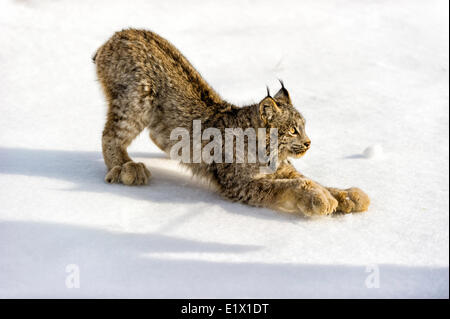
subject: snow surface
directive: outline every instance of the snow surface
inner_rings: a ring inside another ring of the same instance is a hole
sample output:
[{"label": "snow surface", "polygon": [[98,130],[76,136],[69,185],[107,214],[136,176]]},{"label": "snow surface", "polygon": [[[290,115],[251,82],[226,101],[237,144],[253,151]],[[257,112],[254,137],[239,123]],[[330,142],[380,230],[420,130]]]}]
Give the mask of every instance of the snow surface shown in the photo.
[{"label": "snow surface", "polygon": [[[208,297],[259,297],[264,298],[365,297],[449,297],[449,128],[448,1],[359,1],[355,0],[299,1],[103,1],[5,1],[0,2],[0,184],[0,297]],[[132,157],[147,164],[154,177],[147,187],[130,187],[104,184],[105,169],[101,154],[101,139],[106,107],[91,61],[92,54],[112,33],[125,27],[150,28],[173,42],[223,97],[240,105],[262,99],[268,83],[274,92],[278,87],[277,78],[283,78],[299,111],[307,118],[307,131],[312,140],[312,148],[304,158],[293,162],[303,173],[324,184],[339,187],[359,186],[371,196],[372,202],[368,213],[309,219],[227,202],[178,167],[151,143],[146,131],[131,145]],[[79,267],[80,288],[66,288],[71,263]],[[382,146],[383,158],[364,156],[363,151],[374,144]],[[379,272],[379,288],[368,288],[367,281]]]}]

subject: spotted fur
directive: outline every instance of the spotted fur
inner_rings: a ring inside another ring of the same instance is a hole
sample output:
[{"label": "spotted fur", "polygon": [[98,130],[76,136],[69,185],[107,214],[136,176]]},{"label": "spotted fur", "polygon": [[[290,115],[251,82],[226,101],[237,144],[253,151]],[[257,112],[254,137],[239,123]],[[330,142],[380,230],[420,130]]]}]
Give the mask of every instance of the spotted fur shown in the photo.
[{"label": "spotted fur", "polygon": [[289,212],[302,213],[306,215],[327,215],[339,210],[345,213],[367,210],[369,199],[365,193],[356,188],[345,190],[323,187],[297,172],[288,157],[301,158],[309,148],[311,142],[305,132],[305,120],[293,105],[288,92],[283,83],[281,89],[272,98],[269,94],[258,103],[241,107],[236,106],[222,99],[202,77],[182,54],[169,42],[151,31],[128,29],[116,33],[102,46],[98,49],[93,58],[99,79],[108,103],[107,118],[102,139],[103,155],[108,171],[104,180],[110,183],[122,183],[128,185],[142,185],[148,183],[151,174],[144,164],[133,162],[127,152],[127,148],[135,137],[145,128],[149,128],[151,140],[167,154],[177,141],[170,140],[170,132],[177,127],[185,128],[191,133],[193,129],[193,120],[201,120],[203,128],[212,127],[218,128],[225,137],[224,128],[278,128],[278,155],[277,170],[270,174],[260,174],[260,163],[186,163],[194,174],[206,178],[215,185],[219,193],[230,200]]}]

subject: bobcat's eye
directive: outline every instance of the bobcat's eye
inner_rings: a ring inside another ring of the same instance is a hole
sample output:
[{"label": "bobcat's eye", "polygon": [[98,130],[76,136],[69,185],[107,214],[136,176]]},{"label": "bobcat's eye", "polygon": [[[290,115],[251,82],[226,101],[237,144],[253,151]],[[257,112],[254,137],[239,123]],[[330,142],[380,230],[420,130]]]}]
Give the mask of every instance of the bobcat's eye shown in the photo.
[{"label": "bobcat's eye", "polygon": [[298,131],[294,128],[290,128],[289,131],[289,132],[291,135],[295,135],[297,132]]}]

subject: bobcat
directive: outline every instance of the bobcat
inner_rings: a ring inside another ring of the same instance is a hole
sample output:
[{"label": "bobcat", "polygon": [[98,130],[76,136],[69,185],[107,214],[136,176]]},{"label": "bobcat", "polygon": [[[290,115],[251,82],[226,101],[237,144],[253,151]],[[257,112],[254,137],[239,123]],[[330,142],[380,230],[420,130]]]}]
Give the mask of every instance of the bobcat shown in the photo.
[{"label": "bobcat", "polygon": [[103,131],[102,142],[104,160],[108,171],[104,180],[109,183],[122,183],[128,185],[140,185],[147,184],[151,175],[143,163],[134,163],[127,153],[127,148],[135,137],[145,128],[149,129],[151,140],[162,150],[168,154],[177,141],[171,139],[171,131],[180,127],[192,132],[194,120],[200,120],[207,127],[215,127],[222,132],[227,128],[278,128],[278,157],[276,161],[276,170],[267,174],[260,174],[260,165],[256,163],[231,163],[211,162],[185,163],[195,175],[205,177],[216,186],[219,193],[230,200],[287,212],[300,213],[306,215],[327,215],[336,212],[361,212],[367,210],[370,202],[369,197],[359,188],[342,189],[323,187],[297,171],[287,158],[300,158],[310,147],[311,142],[305,132],[305,119],[294,107],[287,90],[281,81],[281,89],[271,98],[270,93],[257,104],[238,107],[223,100],[208,84],[181,53],[169,42],[151,31],[128,29],[116,33],[96,52],[93,58],[97,73],[108,102],[107,120]]}]

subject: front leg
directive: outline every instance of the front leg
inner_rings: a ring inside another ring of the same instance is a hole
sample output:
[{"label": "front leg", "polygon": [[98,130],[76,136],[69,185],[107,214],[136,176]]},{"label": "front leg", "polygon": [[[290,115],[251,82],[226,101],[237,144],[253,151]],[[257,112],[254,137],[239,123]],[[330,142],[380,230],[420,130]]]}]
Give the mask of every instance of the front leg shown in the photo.
[{"label": "front leg", "polygon": [[[338,201],[338,205],[336,211],[344,213],[357,212],[362,212],[367,210],[370,203],[370,200],[367,194],[360,189],[355,187],[343,190],[338,188],[324,187],[329,192],[324,191],[328,197],[330,194]],[[306,177],[299,173],[295,168],[289,161],[284,161],[280,166],[278,170],[275,175],[276,178],[293,179],[305,179]]]},{"label": "front leg", "polygon": [[318,215],[327,215],[331,214],[336,210],[338,203],[336,199],[324,188],[318,184],[310,180],[304,178],[294,179],[283,179],[259,178],[247,183],[235,183],[236,187],[228,187],[222,190],[223,195],[233,200],[247,203],[254,206],[261,206],[285,212],[294,213],[300,213],[307,216]]},{"label": "front leg", "polygon": [[269,196],[264,198],[269,200],[267,206],[277,210],[288,212],[300,212],[307,216],[318,215],[327,215],[332,213],[336,210],[338,203],[337,201],[328,190],[319,184],[307,178],[296,170],[294,166],[287,160],[283,161],[275,173],[267,175],[257,183],[269,183],[274,189],[269,192],[275,195],[273,199]]},{"label": "front leg", "polygon": [[335,212],[339,202],[333,197],[329,191],[320,185],[308,179],[303,178],[295,180],[300,183],[294,187],[287,189],[280,193],[276,200],[274,202],[274,208],[278,210],[289,212],[300,212],[306,216],[321,215],[329,215]]},{"label": "front leg", "polygon": [[346,189],[344,190],[336,188],[327,187],[327,189],[333,196],[333,197],[337,199],[338,203],[337,212],[347,213],[354,212],[363,212],[367,210],[370,203],[370,199],[367,194],[360,189],[355,187]]}]

